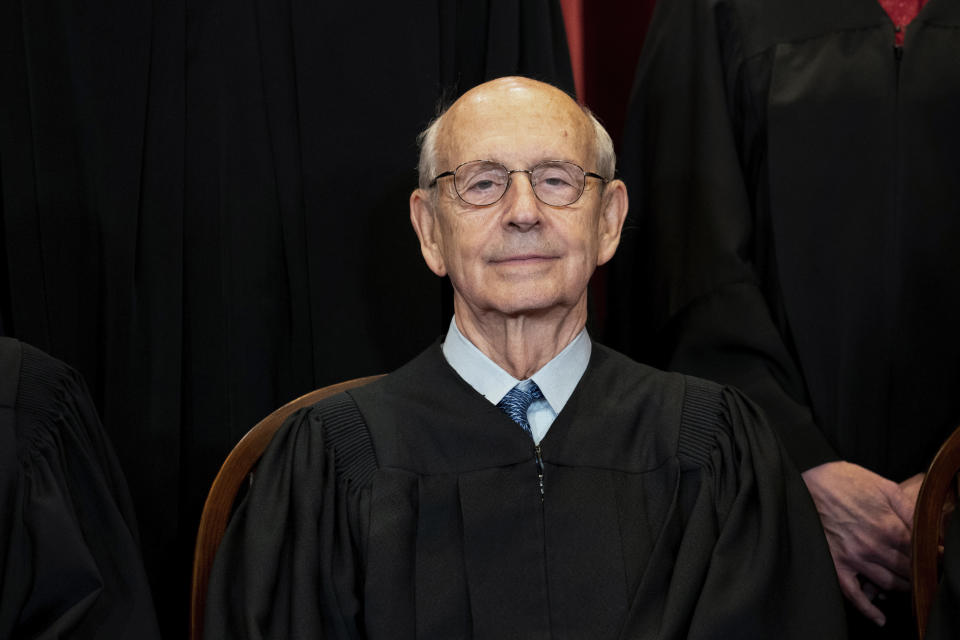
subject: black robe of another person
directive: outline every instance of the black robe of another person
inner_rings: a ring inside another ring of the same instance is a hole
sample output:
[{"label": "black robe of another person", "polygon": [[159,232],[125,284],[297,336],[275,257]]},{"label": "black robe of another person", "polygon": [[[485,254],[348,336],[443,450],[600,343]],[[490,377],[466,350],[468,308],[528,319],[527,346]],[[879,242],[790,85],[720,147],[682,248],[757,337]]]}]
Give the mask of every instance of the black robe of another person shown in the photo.
[{"label": "black robe of another person", "polygon": [[[736,386],[762,407],[801,471],[838,458],[853,462],[897,482],[926,469],[936,449],[960,422],[960,162],[960,1],[930,0],[906,30],[904,46],[896,48],[894,26],[876,0],[672,0],[659,3],[641,58],[622,152],[622,168],[635,214],[612,268],[608,343],[652,364]],[[904,606],[905,629],[913,627]]]},{"label": "black robe of another person", "polygon": [[160,636],[138,542],[136,523],[126,482],[81,377],[69,367],[34,348],[13,339],[0,337],[0,638],[14,640],[22,638],[57,638],[65,640],[152,640]]},{"label": "black robe of another person", "polygon": [[[844,637],[842,602],[817,516],[799,477],[773,434],[740,394],[705,381],[656,371],[596,344],[586,373],[538,448],[519,427],[454,373],[436,345],[387,378],[295,413],[279,431],[255,471],[252,487],[230,524],[212,570],[205,630],[215,638],[830,638]],[[536,456],[542,456],[542,494]]]},{"label": "black robe of another person", "polygon": [[622,156],[634,216],[614,264],[608,342],[617,349],[665,367],[737,386],[763,407],[801,471],[834,459],[846,459],[898,482],[925,469],[940,444],[960,422],[960,161],[960,4],[954,0],[930,0],[907,29],[903,48],[895,47],[894,27],[876,0],[673,0],[659,4],[640,62]]}]

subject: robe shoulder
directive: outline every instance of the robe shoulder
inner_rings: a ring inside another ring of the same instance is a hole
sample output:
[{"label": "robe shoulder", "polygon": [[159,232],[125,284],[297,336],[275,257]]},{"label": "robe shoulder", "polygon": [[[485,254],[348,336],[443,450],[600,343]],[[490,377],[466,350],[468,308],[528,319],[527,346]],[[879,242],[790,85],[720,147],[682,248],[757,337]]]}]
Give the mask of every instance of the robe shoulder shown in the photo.
[{"label": "robe shoulder", "polygon": [[[705,464],[717,443],[745,430],[768,429],[754,406],[735,390],[698,377],[663,371],[644,365],[596,342],[584,376],[542,443],[543,455],[559,464],[640,472],[661,467],[669,460],[678,459],[684,468]],[[531,445],[528,438],[493,405],[463,381],[445,361],[438,343],[396,372],[365,387],[349,392],[369,430],[378,463],[416,473],[440,473],[493,467],[529,458]],[[778,452],[775,436],[769,446]]]},{"label": "robe shoulder", "polygon": [[[284,457],[284,463],[300,469],[299,457],[309,450],[309,462],[328,455],[334,478],[348,483],[355,489],[364,486],[381,466],[425,474],[486,468],[530,457],[530,441],[511,421],[456,374],[445,361],[437,344],[399,370],[362,388],[339,394],[295,413],[276,434],[262,465],[272,465]],[[635,473],[657,468],[676,457],[684,468],[705,464],[719,439],[728,439],[736,432],[763,424],[754,407],[738,391],[698,377],[662,371],[639,363],[600,344],[595,344],[590,365],[581,381],[544,444],[548,456],[559,463],[621,469]],[[602,421],[605,427],[601,438],[594,425]]]},{"label": "robe shoulder", "polygon": [[159,638],[159,630],[140,553],[136,522],[126,482],[81,376],[64,363],[27,344],[8,338],[0,338],[0,512],[5,513],[0,532],[0,637],[117,638]]},{"label": "robe shoulder", "polygon": [[[366,386],[327,399],[293,414],[278,432],[259,466],[274,474],[279,470],[294,484],[306,486],[329,481],[356,501],[381,469],[419,476],[470,473],[520,463],[530,459],[532,446],[527,435],[454,372],[436,344],[399,370]],[[746,458],[762,460],[780,473],[797,474],[776,435],[770,429],[760,410],[736,389],[694,376],[662,371],[637,362],[596,342],[590,363],[579,385],[541,444],[543,460],[566,467],[607,469],[632,474],[650,473],[676,463],[679,472],[693,476],[701,472],[721,478]]]}]

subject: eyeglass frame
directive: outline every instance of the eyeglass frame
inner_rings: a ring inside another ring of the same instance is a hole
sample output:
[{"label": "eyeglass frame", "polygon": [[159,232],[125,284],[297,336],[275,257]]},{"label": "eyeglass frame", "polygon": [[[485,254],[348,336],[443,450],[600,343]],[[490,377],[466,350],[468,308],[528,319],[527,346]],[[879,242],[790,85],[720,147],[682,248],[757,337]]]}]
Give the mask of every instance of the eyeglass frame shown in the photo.
[{"label": "eyeglass frame", "polygon": [[[471,160],[462,163],[453,169],[442,172],[434,177],[427,186],[428,190],[434,188],[440,179],[449,176],[455,176],[456,172],[462,167],[469,164],[484,162],[500,166],[507,172],[507,182],[501,195],[494,201],[483,205],[471,203],[464,199],[454,181],[454,189],[459,199],[466,204],[472,207],[485,208],[497,204],[507,193],[512,183],[512,174],[517,173],[526,173],[530,182],[532,190],[537,200],[548,206],[555,207],[569,207],[579,201],[586,189],[586,178],[590,177],[600,180],[604,186],[613,180],[593,172],[588,172],[576,163],[564,160],[543,160],[529,169],[515,169],[511,170],[501,163],[493,160]],[[539,167],[551,163],[561,163],[576,166],[583,174],[582,186],[579,193],[574,200],[564,205],[553,205],[546,202],[537,193],[536,186],[533,181],[533,171]]]}]

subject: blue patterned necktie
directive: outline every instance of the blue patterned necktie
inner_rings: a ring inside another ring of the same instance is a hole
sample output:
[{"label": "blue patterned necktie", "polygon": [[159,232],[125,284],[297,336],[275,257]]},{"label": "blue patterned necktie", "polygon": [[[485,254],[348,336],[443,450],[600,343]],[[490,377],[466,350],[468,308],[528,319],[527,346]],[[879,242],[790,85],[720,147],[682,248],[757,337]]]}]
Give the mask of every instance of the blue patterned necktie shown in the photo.
[{"label": "blue patterned necktie", "polygon": [[543,398],[543,394],[535,382],[529,380],[517,384],[497,403],[497,407],[505,413],[527,433],[532,433],[527,416],[528,408],[532,402]]}]

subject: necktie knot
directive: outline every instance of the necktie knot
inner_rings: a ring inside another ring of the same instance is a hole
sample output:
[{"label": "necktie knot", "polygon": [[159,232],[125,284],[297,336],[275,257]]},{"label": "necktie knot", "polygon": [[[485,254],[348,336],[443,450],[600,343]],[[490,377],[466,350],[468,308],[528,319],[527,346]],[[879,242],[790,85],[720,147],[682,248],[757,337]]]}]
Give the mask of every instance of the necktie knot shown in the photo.
[{"label": "necktie knot", "polygon": [[527,416],[527,412],[532,402],[543,398],[543,394],[535,382],[529,380],[517,384],[497,403],[497,407],[505,413],[525,431],[529,434],[531,431]]}]

